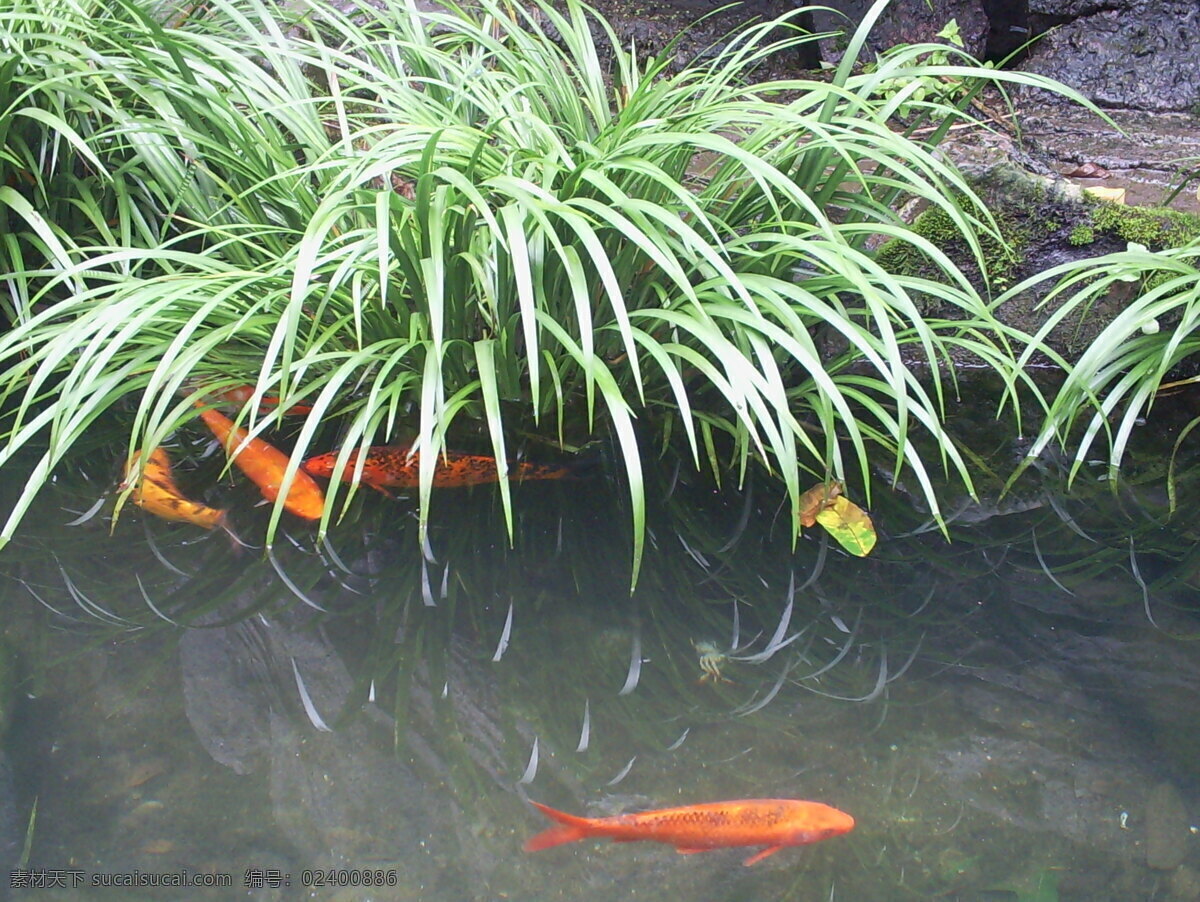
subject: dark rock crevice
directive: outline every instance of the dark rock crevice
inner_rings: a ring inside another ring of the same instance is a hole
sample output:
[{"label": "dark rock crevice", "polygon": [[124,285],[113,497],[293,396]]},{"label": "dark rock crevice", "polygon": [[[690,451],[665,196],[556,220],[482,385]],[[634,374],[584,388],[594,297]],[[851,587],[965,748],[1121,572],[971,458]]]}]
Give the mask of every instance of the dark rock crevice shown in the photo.
[{"label": "dark rock crevice", "polygon": [[1010,0],[984,0],[983,8],[989,24],[986,46],[981,57],[985,60],[996,63],[1008,61],[1012,63],[1019,62],[1026,54],[1025,48],[1032,36],[1028,6],[1027,2],[1010,2]]}]

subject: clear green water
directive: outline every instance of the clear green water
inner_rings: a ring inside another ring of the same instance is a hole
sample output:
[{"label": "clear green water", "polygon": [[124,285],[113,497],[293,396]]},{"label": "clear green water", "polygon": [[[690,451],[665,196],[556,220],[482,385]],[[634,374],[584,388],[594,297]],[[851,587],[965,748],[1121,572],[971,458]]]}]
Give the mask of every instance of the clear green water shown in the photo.
[{"label": "clear green water", "polygon": [[[4,556],[6,753],[13,778],[0,795],[0,843],[16,868],[36,801],[25,873],[60,888],[12,890],[12,898],[499,900],[1184,900],[1200,882],[1195,809],[1200,718],[1195,536],[1186,517],[1168,518],[1164,483],[1149,476],[1111,496],[1087,473],[1073,494],[1051,473],[1036,474],[1019,498],[962,508],[947,544],[901,493],[876,484],[870,505],[883,538],[869,560],[849,559],[814,529],[792,549],[786,511],[763,484],[725,490],[668,462],[652,480],[651,541],[639,587],[630,595],[628,517],[620,486],[606,478],[515,487],[518,520],[512,548],[492,489],[439,495],[425,561],[409,502],[365,494],[329,546],[315,546],[308,527],[294,522],[271,559],[215,535],[126,512],[111,533],[106,513],[73,527],[64,526],[109,487],[109,472],[64,480]],[[683,856],[662,845],[585,842],[526,855],[521,843],[548,824],[523,798],[593,815],[722,799],[779,796],[823,800],[855,815],[853,834],[777,854],[748,869],[741,849]],[[216,490],[246,536],[265,515],[241,484]],[[116,877],[229,881],[225,888],[98,888]],[[715,645],[721,679],[705,679],[696,642]]]}]

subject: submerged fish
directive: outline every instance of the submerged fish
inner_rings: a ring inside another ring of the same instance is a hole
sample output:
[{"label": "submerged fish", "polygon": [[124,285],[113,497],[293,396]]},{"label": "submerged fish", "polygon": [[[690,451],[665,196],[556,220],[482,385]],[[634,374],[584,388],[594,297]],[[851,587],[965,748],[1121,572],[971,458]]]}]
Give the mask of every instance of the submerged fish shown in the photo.
[{"label": "submerged fish", "polygon": [[[167,520],[190,523],[208,529],[226,526],[226,512],[187,498],[175,484],[167,452],[161,447],[155,447],[141,469],[141,475],[131,495],[133,502],[145,511]],[[128,483],[129,475],[140,459],[140,452],[135,452],[126,463],[124,488]]]},{"label": "submerged fish", "polygon": [[686,854],[737,846],[765,846],[762,850],[747,858],[743,864],[750,866],[785,847],[809,844],[849,832],[856,825],[853,816],[823,803],[785,799],[752,799],[708,803],[599,818],[589,818],[573,816],[536,802],[531,803],[558,824],[525,842],[525,851],[535,851],[591,837],[609,838],[617,842],[652,841],[674,845],[678,852]]},{"label": "submerged fish", "polygon": [[[219,392],[213,393],[212,398],[217,402],[243,404],[251,400],[256,389],[254,385],[243,385]],[[277,395],[263,395],[260,401],[259,410],[262,412],[277,407],[281,401]],[[286,415],[306,414],[311,412],[313,408],[306,404],[299,403],[290,406],[282,411]]]},{"label": "submerged fish", "polygon": [[[388,495],[388,488],[413,488],[419,485],[419,454],[410,455],[408,446],[371,446],[363,464],[361,482]],[[496,459],[486,456],[449,451],[438,456],[433,475],[433,487],[464,487],[497,482],[500,478]],[[508,478],[514,481],[570,478],[576,474],[571,468],[563,465],[549,465],[520,461],[509,465]],[[331,452],[310,458],[303,463],[304,470],[311,475],[333,478],[338,452]],[[338,478],[342,481],[351,481],[359,455],[356,449],[350,455]]]},{"label": "submerged fish", "polygon": [[[258,487],[266,500],[273,501],[279,496],[282,482],[290,457],[258,437],[247,439],[247,432],[220,413],[212,409],[203,409],[200,415],[229,455],[240,447],[233,461]],[[285,509],[298,516],[311,520],[320,519],[324,509],[324,494],[312,478],[300,469],[294,475],[284,503]]]}]

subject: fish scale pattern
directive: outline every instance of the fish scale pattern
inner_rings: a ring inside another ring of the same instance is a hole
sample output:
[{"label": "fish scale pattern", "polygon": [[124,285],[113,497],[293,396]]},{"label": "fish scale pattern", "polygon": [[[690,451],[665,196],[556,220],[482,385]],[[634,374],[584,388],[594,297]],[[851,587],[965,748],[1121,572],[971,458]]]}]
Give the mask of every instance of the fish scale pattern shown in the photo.
[{"label": "fish scale pattern", "polygon": [[[391,488],[416,488],[419,484],[420,454],[410,454],[409,446],[371,446],[362,467],[362,482],[384,493]],[[495,458],[453,451],[447,451],[437,457],[432,480],[433,487],[444,488],[466,487],[494,483],[499,480],[499,469]],[[519,461],[508,466],[508,478],[513,481],[570,478],[573,474],[569,467]],[[307,459],[302,466],[308,474],[333,479],[338,452],[331,452]],[[341,481],[350,481],[358,463],[358,450],[350,454],[342,471]]]}]

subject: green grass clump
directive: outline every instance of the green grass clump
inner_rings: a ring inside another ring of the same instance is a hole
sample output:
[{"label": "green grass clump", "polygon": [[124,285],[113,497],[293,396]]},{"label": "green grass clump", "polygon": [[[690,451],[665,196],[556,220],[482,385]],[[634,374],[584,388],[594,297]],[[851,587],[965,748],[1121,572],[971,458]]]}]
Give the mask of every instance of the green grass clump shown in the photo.
[{"label": "green grass clump", "polygon": [[1138,294],[1097,334],[1077,361],[1056,360],[1068,374],[1048,410],[1046,419],[1028,454],[1032,460],[1051,442],[1075,445],[1072,473],[1077,472],[1102,436],[1107,443],[1111,469],[1118,468],[1134,428],[1152,405],[1158,388],[1168,373],[1200,352],[1200,238],[1183,247],[1154,251],[1133,242],[1125,251],[1065,263],[1023,281],[997,300],[1002,303],[1045,282],[1053,286],[1040,304],[1053,311],[1019,360],[1024,365],[1038,348],[1054,357],[1045,346],[1045,339],[1061,321],[1087,310],[1113,293],[1124,295],[1130,283],[1138,283]]},{"label": "green grass clump", "polygon": [[[35,495],[99,421],[123,424],[114,457],[159,443],[196,416],[185,393],[196,381],[219,388],[246,382],[313,406],[295,438],[291,466],[322,447],[323,422],[337,420],[343,455],[410,429],[420,449],[420,523],[428,516],[436,453],[464,435],[484,436],[503,470],[516,431],[614,437],[629,486],[636,575],[645,521],[640,436],[681,444],[698,467],[765,465],[782,483],[794,509],[812,474],[866,477],[873,455],[913,474],[936,507],[928,468],[945,467],[970,486],[966,464],[942,431],[945,365],[958,347],[991,364],[1016,388],[1009,336],[950,258],[892,212],[903,199],[923,198],[980,261],[1000,234],[957,170],[932,152],[971,96],[915,98],[909,86],[926,77],[1057,86],[1036,76],[986,70],[951,48],[936,48],[958,64],[926,65],[929,47],[904,48],[857,75],[853,66],[884,3],[875,4],[831,80],[754,81],[763,60],[816,37],[791,27],[796,14],[746,29],[710,60],[671,75],[667,57],[644,60],[619,44],[608,24],[582,5],[483,3],[428,13],[403,0],[341,14],[324,4],[215,0],[165,25],[142,1],[13,0],[0,15],[0,180],[2,310],[12,327],[0,337],[0,469],[25,486],[0,535],[10,538]],[[937,277],[889,272],[865,248],[881,232],[927,254]],[[927,294],[958,311],[946,320],[923,318],[913,300]],[[937,437],[941,459],[923,460],[909,437],[917,429]],[[249,402],[239,416],[257,433],[281,421]],[[906,134],[888,127],[900,105],[914,118]],[[343,510],[334,485],[321,530]],[[840,351],[826,352],[820,334],[837,334]],[[265,538],[270,543],[283,509],[277,503]],[[511,532],[509,486],[499,485]],[[11,473],[25,451],[33,468]]]}]

